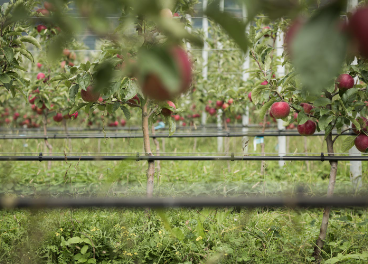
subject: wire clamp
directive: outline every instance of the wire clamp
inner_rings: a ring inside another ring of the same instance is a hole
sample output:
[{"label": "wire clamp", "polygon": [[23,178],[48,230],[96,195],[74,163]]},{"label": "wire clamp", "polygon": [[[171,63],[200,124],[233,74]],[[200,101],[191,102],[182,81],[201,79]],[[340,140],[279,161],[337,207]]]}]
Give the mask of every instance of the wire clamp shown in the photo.
[{"label": "wire clamp", "polygon": [[324,153],[322,151],[321,153],[321,161],[322,163],[325,159]]},{"label": "wire clamp", "polygon": [[234,153],[231,153],[231,161],[232,161],[236,160],[234,158]]},{"label": "wire clamp", "polygon": [[41,151],[39,154],[39,161],[40,163],[43,159],[43,155]]},{"label": "wire clamp", "polygon": [[56,139],[56,134],[54,134],[54,139]]},{"label": "wire clamp", "polygon": [[139,151],[138,153],[137,151],[136,157],[136,161],[139,161],[140,159]]}]

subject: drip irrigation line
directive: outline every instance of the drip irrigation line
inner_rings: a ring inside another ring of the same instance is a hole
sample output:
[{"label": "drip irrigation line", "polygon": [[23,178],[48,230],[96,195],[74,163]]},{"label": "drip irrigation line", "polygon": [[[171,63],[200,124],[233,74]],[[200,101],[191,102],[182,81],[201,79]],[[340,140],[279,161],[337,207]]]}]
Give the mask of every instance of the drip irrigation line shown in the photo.
[{"label": "drip irrigation line", "polygon": [[[303,136],[298,133],[281,131],[277,132],[267,132],[263,133],[251,132],[236,133],[226,132],[220,131],[222,132],[204,133],[180,133],[174,134],[170,136],[167,134],[162,133],[158,133],[154,135],[150,135],[150,138],[199,138],[238,137],[245,137],[243,136],[252,137],[256,137],[293,136]],[[58,134],[38,135],[21,134],[15,135],[10,134],[6,135],[4,134],[0,135],[0,139],[65,139],[72,139],[103,138],[143,138],[143,134],[128,134],[116,133],[94,134]],[[316,133],[310,136],[325,136],[325,133]],[[349,131],[349,133],[344,133],[341,135],[357,135]],[[338,135],[337,133],[333,133],[333,135]]]},{"label": "drip irrigation line", "polygon": [[32,208],[37,209],[47,208],[51,209],[56,208],[74,208],[97,207],[108,208],[106,207],[121,208],[161,208],[184,207],[287,207],[296,208],[319,207],[368,207],[368,197],[305,197],[301,196],[291,198],[273,197],[229,198],[219,197],[205,198],[201,197],[189,198],[73,198],[16,198],[4,197],[0,198],[0,209]]},{"label": "drip irrigation line", "polygon": [[286,161],[368,161],[368,156],[327,156],[323,153],[319,156],[235,156],[233,152],[230,156],[142,156],[138,153],[134,156],[63,156],[43,156],[42,152],[37,156],[0,156],[0,161],[71,161],[120,161],[124,160],[137,161],[146,161],[150,162],[158,160],[163,161],[264,161],[279,161],[281,160]]}]

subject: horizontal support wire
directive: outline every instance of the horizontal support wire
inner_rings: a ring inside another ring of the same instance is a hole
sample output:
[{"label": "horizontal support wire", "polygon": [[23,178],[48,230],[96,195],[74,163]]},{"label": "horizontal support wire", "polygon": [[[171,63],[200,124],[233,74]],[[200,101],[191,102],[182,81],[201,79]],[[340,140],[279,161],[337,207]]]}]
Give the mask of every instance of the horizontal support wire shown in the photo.
[{"label": "horizontal support wire", "polygon": [[78,198],[74,199],[70,198],[16,198],[4,197],[0,198],[0,209],[31,208],[35,209],[50,208],[78,208],[91,207],[138,208],[160,208],[183,207],[288,207],[295,208],[318,207],[368,207],[368,197],[306,197],[300,196],[291,198],[273,197],[231,198],[218,197],[204,198],[199,197],[191,198]]},{"label": "horizontal support wire", "polygon": [[[216,137],[214,138],[223,137],[242,137],[246,136],[251,137],[288,136],[303,136],[298,133],[292,132],[287,132],[283,130],[278,131],[280,132],[272,132],[258,133],[254,132],[232,133],[230,132],[226,133],[222,132],[204,133],[179,133],[171,135],[160,133],[154,135],[150,135],[150,138],[207,138]],[[0,135],[0,139],[64,139],[74,139],[97,138],[143,138],[143,134],[132,134],[110,133],[106,133],[104,134],[58,134],[38,135],[21,134],[15,135],[10,134],[6,135],[4,134]],[[325,136],[325,133],[316,133],[310,136]],[[357,134],[351,133],[343,133],[342,135],[355,135]],[[333,135],[338,135],[337,133],[333,133]]]},{"label": "horizontal support wire", "polygon": [[325,156],[322,152],[320,156],[232,156],[163,156],[141,156],[138,154],[135,156],[44,156],[41,152],[38,156],[0,156],[0,161],[70,161],[121,161],[125,160],[144,161],[154,161],[158,160],[163,161],[264,161],[278,161],[282,160],[287,161],[368,161],[368,156]]}]

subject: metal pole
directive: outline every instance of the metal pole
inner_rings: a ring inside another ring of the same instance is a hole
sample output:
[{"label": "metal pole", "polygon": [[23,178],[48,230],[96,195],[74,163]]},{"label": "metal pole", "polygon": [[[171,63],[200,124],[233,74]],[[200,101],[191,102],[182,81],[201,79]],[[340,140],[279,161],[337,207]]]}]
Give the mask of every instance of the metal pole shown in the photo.
[{"label": "metal pole", "polygon": [[[279,29],[277,33],[276,45],[277,57],[280,57],[281,59],[280,63],[277,67],[277,73],[278,77],[284,76],[285,74],[285,70],[283,66],[282,67],[283,57],[282,59],[283,49],[284,35],[283,31]],[[286,137],[284,136],[279,136],[278,139],[278,151],[280,156],[286,155],[284,154],[288,151],[286,151]],[[279,119],[277,121],[277,126],[280,131],[284,131],[285,129],[284,125],[283,124],[283,120]],[[283,167],[285,163],[284,161],[280,160],[279,163],[279,167]],[[282,88],[278,86],[278,91],[280,92]]]},{"label": "metal pole", "polygon": [[[208,36],[209,36],[208,31],[208,20],[206,15],[204,14],[202,20],[202,26],[204,34],[204,44],[202,52],[203,65],[202,66],[202,76],[204,81],[206,81],[208,77],[208,52],[209,46],[207,42]],[[206,111],[202,111],[201,120],[201,124],[204,125],[206,124],[207,120],[207,113]],[[203,0],[203,14],[207,7],[207,0]]]}]

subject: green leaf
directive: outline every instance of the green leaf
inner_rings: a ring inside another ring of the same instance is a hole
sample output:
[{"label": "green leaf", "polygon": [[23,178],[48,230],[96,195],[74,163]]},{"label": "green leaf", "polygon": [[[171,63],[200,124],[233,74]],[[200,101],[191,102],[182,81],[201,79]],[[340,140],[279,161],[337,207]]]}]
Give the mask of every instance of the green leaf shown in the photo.
[{"label": "green leaf", "polygon": [[267,88],[263,85],[259,85],[257,86],[251,91],[251,95],[253,103],[256,104],[260,103],[260,102],[263,98],[263,94],[264,92]]},{"label": "green leaf", "polygon": [[96,259],[92,258],[91,258],[86,262],[89,263],[96,263]]},{"label": "green leaf", "polygon": [[41,45],[39,43],[34,37],[30,36],[23,36],[19,38],[20,41],[30,43],[37,47],[39,49],[41,49]]},{"label": "green leaf", "polygon": [[259,116],[262,121],[266,113],[271,106],[276,100],[277,99],[273,98],[272,99],[263,105],[259,112]]},{"label": "green leaf", "polygon": [[[354,118],[350,116],[347,116],[348,119],[355,125],[357,130],[359,131],[361,128],[360,122]],[[361,119],[359,120],[362,121],[362,124],[365,122]]]},{"label": "green leaf", "polygon": [[129,120],[131,116],[130,113],[129,109],[125,106],[121,104],[120,107],[122,110],[127,120]]},{"label": "green leaf", "polygon": [[69,239],[68,239],[67,243],[70,244],[75,244],[83,242],[82,241],[80,237],[73,237]]},{"label": "green leaf", "polygon": [[13,61],[14,55],[13,49],[9,47],[5,47],[3,48],[4,54],[8,62],[11,63]]},{"label": "green leaf", "polygon": [[183,232],[182,231],[179,227],[176,227],[172,229],[172,232],[173,234],[177,239],[182,241],[182,239],[183,241],[185,237]]},{"label": "green leaf", "polygon": [[296,69],[300,76],[301,81],[305,90],[313,94],[320,94],[333,80],[340,70],[344,61],[346,52],[347,39],[343,32],[339,29],[338,25],[341,11],[344,8],[341,1],[334,1],[333,3],[322,8],[313,16],[309,20],[299,31],[296,35],[292,45],[292,60]]},{"label": "green leaf", "polygon": [[321,131],[324,131],[326,128],[334,118],[334,116],[330,115],[326,115],[322,116],[319,120],[318,125]]},{"label": "green leaf", "polygon": [[81,254],[85,254],[87,251],[89,247],[87,246],[89,245],[84,245],[81,249]]},{"label": "green leaf", "polygon": [[331,124],[330,124],[326,127],[325,131],[325,135],[324,139],[326,140],[327,136],[331,133],[333,129],[333,125]]},{"label": "green leaf", "polygon": [[321,106],[325,106],[329,104],[331,104],[331,100],[330,99],[321,97],[321,98],[316,99],[313,103],[314,106],[317,107]]},{"label": "green leaf", "polygon": [[0,74],[0,82],[4,83],[5,84],[10,83],[11,81],[11,79],[9,75],[5,73],[1,73],[3,74]]},{"label": "green leaf", "polygon": [[32,62],[34,62],[34,59],[32,54],[27,50],[20,48],[15,48],[14,50],[20,53],[27,58]]},{"label": "green leaf", "polygon": [[298,113],[297,121],[298,125],[301,125],[305,123],[309,120],[309,117],[304,113],[306,112],[302,111]]},{"label": "green leaf", "polygon": [[81,108],[87,105],[89,103],[81,103],[77,105],[72,108],[69,112],[70,115],[77,111]]},{"label": "green leaf", "polygon": [[241,49],[245,53],[247,53],[249,42],[247,37],[245,33],[246,25],[243,21],[235,18],[234,15],[227,12],[220,11],[219,6],[219,0],[214,1],[208,5],[205,13],[209,18],[213,19],[216,23],[220,25],[230,37]]},{"label": "green leaf", "polygon": [[77,94],[79,89],[79,85],[77,84],[75,84],[70,88],[69,93],[69,98],[71,103],[74,103],[75,101],[76,94]]},{"label": "green leaf", "polygon": [[76,80],[79,85],[81,89],[86,90],[88,86],[89,86],[91,81],[91,77],[90,74],[87,73],[82,75],[80,74],[79,73]]},{"label": "green leaf", "polygon": [[167,117],[169,125],[169,136],[173,135],[175,133],[176,129],[176,123],[170,116],[168,117]]},{"label": "green leaf", "polygon": [[348,152],[354,145],[356,136],[349,136],[347,137],[346,137],[342,143],[342,152]]}]

